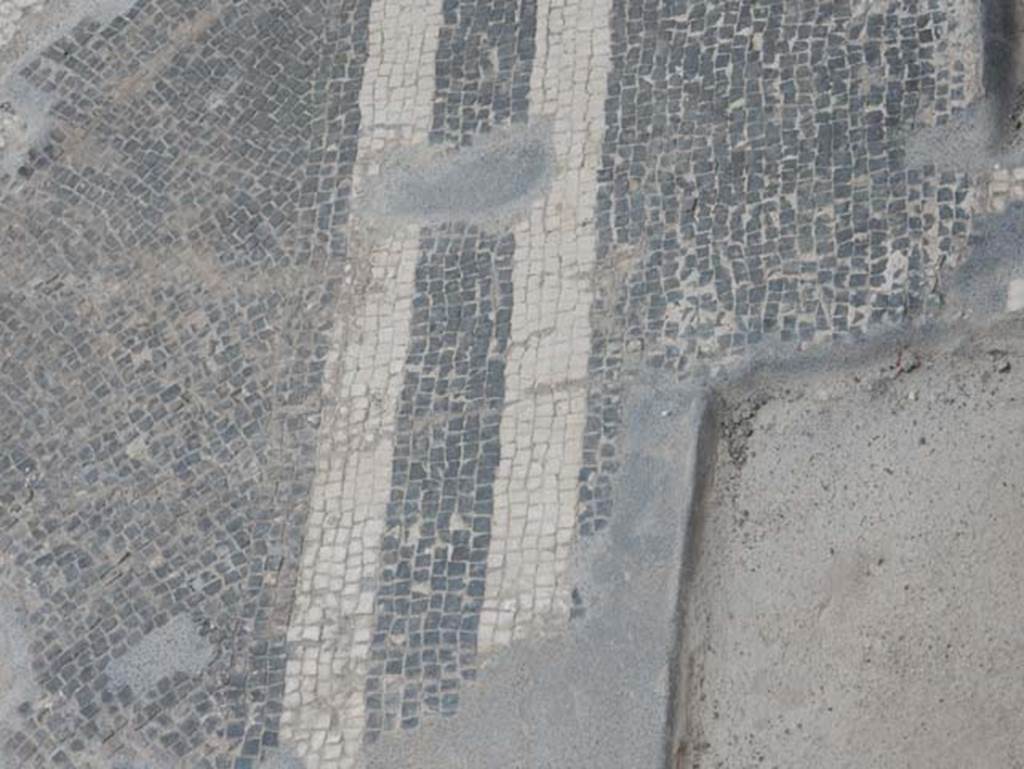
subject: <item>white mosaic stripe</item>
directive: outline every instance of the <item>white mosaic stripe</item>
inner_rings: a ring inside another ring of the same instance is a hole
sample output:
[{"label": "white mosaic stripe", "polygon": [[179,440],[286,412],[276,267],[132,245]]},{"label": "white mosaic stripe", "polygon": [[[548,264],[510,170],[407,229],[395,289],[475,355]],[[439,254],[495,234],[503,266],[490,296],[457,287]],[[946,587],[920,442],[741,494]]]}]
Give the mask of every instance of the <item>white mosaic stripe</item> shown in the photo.
[{"label": "white mosaic stripe", "polygon": [[[360,307],[341,307],[325,383],[325,401],[311,509],[307,524],[295,606],[289,628],[289,656],[281,734],[284,742],[304,761],[306,769],[349,769],[358,765],[365,721],[364,688],[372,628],[380,543],[391,481],[392,435],[406,354],[416,262],[419,254],[419,226],[396,226],[363,242],[354,237],[349,253],[356,270],[370,273],[369,287],[359,293]],[[441,19],[439,0],[374,0],[371,7],[369,52],[360,99],[362,122],[353,186],[356,196],[390,151],[427,140],[432,117],[435,53]]]},{"label": "white mosaic stripe", "polygon": [[594,217],[610,53],[609,17],[611,0],[542,0],[538,3],[537,48],[530,89],[532,120],[548,119],[552,122],[555,169],[549,193],[531,209],[527,218],[516,229],[512,334],[506,378],[506,404],[501,427],[502,456],[497,475],[486,591],[479,636],[481,650],[522,637],[545,620],[565,620],[571,604],[564,580],[577,517],[577,476],[581,465],[585,410],[585,381],[590,343],[590,311],[596,244]]}]

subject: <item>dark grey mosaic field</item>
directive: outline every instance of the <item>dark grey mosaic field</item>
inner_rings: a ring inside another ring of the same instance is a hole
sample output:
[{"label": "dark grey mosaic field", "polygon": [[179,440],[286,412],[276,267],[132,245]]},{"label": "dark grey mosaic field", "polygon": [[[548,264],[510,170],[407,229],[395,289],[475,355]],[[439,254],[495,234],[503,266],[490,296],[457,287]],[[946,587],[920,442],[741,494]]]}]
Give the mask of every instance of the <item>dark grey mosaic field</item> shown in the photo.
[{"label": "dark grey mosaic field", "polygon": [[[0,570],[6,598],[23,606],[40,697],[21,706],[2,746],[18,767],[108,767],[115,756],[161,768],[174,757],[193,767],[245,767],[276,740],[285,665],[284,635],[312,468],[327,331],[346,250],[347,195],[360,119],[357,102],[366,50],[369,2],[272,2],[204,3],[144,0],[106,28],[84,23],[25,68],[24,77],[55,100],[52,136],[7,182],[0,200],[0,434]],[[110,677],[110,665],[153,629],[185,616],[213,651],[202,675],[172,675],[118,687]]]}]

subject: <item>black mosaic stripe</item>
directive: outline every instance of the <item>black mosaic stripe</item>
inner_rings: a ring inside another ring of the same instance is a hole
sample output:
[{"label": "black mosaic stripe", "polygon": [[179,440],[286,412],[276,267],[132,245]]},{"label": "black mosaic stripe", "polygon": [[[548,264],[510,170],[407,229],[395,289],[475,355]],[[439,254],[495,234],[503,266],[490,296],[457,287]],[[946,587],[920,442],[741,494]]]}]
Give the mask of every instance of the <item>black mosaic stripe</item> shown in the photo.
[{"label": "black mosaic stripe", "polygon": [[[0,549],[5,555],[4,591],[22,591],[29,605],[37,678],[51,702],[47,710],[27,713],[0,749],[26,767],[78,766],[144,755],[157,766],[252,769],[261,753],[275,746],[284,692],[285,637],[313,472],[323,370],[346,251],[344,234],[359,125],[358,97],[367,53],[369,0],[257,0],[243,3],[146,0],[104,28],[87,21],[25,69],[28,80],[57,98],[51,143],[32,157],[0,200],[3,290],[0,294],[0,434]],[[202,676],[169,678],[149,691],[112,690],[104,672],[108,664],[153,628],[180,614],[189,614],[213,645],[217,656]]]},{"label": "black mosaic stripe", "polygon": [[528,117],[529,86],[535,52],[536,16],[536,0],[443,0],[443,20],[439,35],[435,67],[435,95],[430,142],[456,147],[471,143],[477,134],[511,123],[525,123]]},{"label": "black mosaic stripe", "polygon": [[[928,109],[940,120],[963,102],[962,69],[950,71],[936,63],[945,20],[942,4],[931,0],[891,3],[867,16],[853,17],[849,2],[793,3],[782,0],[727,0],[711,3],[670,0],[615,0],[612,15],[612,57],[597,210],[599,290],[593,304],[588,413],[580,485],[580,530],[584,535],[605,527],[611,513],[611,485],[616,471],[623,377],[642,366],[669,369],[685,375],[701,362],[744,351],[766,339],[786,342],[861,334],[872,324],[901,321],[924,310],[929,270],[967,236],[966,177],[905,168],[899,133]],[[906,255],[908,278],[894,291],[883,289],[884,274],[896,251]],[[928,202],[939,206],[937,237],[928,241],[936,217],[924,209]]]},{"label": "black mosaic stripe", "polygon": [[499,431],[512,300],[511,267],[514,245],[511,236],[489,236],[458,225],[433,231],[415,277],[417,294],[425,299],[414,309],[412,341],[398,413],[391,495],[381,558],[383,565],[367,695],[370,734],[396,726],[416,727],[422,709],[448,714],[456,709],[460,679],[473,676],[478,616],[484,593],[495,472],[500,458]]},{"label": "black mosaic stripe", "polygon": [[[461,681],[475,675],[478,622],[484,595],[495,475],[500,459],[499,429],[505,391],[505,370],[512,312],[512,261],[515,245],[511,232],[490,233],[475,226],[455,223],[424,229],[417,268],[410,339],[395,435],[392,487],[381,554],[382,564],[367,686],[367,739],[373,741],[382,730],[417,727],[425,713],[453,714],[457,708]],[[435,106],[431,142],[456,147],[469,144],[482,132],[527,119],[529,81],[534,52],[535,0],[514,3],[497,0],[446,0],[437,54]]]}]

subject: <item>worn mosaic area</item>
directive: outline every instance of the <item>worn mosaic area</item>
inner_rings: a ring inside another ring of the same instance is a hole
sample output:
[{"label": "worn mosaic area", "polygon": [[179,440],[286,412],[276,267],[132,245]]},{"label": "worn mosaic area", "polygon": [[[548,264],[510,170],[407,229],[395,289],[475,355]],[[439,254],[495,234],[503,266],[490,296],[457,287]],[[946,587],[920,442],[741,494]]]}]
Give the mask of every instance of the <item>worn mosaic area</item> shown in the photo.
[{"label": "worn mosaic area", "polygon": [[[606,528],[620,455],[621,394],[628,377],[649,366],[687,377],[699,367],[730,365],[760,344],[807,345],[864,333],[926,313],[938,300],[943,265],[961,260],[973,211],[997,209],[1022,193],[1019,171],[953,172],[907,163],[907,131],[940,124],[980,95],[975,62],[956,48],[970,19],[946,0],[810,3],[775,0],[141,0],[110,21],[84,21],[0,80],[0,315],[0,617],[17,615],[17,631],[1,636],[17,666],[0,667],[0,752],[17,767],[356,768],[365,745],[454,714],[488,654],[520,639],[585,620],[587,599],[567,577],[574,542]],[[512,148],[500,163],[458,162],[480,147]],[[388,198],[387,178],[428,180]]]},{"label": "worn mosaic area", "polygon": [[8,43],[18,30],[19,24],[25,17],[30,16],[39,10],[44,4],[45,0],[1,0],[0,5],[0,46]]},{"label": "worn mosaic area", "polygon": [[[44,692],[2,725],[3,748],[19,767],[108,767],[115,758],[154,766],[245,767],[276,742],[284,692],[286,624],[311,481],[327,340],[325,334],[345,285],[347,194],[359,125],[357,102],[365,59],[368,3],[289,2],[232,3],[142,2],[104,28],[86,23],[28,65],[22,77],[53,103],[51,133],[7,183],[0,199],[3,288],[0,297],[0,423],[5,438],[0,456],[0,567],[4,585],[27,603],[34,677]],[[188,665],[134,686],[119,686],[110,672],[133,648],[184,616],[214,651],[200,674]]]}]

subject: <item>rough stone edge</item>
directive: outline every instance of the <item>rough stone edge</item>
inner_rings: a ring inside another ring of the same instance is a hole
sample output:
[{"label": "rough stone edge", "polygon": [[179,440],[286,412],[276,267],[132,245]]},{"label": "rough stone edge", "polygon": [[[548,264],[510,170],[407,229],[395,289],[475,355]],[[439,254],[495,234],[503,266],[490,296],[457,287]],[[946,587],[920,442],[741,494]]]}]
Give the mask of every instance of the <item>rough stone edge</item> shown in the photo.
[{"label": "rough stone edge", "polygon": [[715,391],[708,389],[700,393],[700,411],[695,420],[697,436],[689,473],[690,498],[687,502],[685,531],[677,597],[676,615],[673,620],[675,627],[674,655],[669,664],[668,697],[668,708],[666,724],[666,769],[681,769],[685,756],[686,743],[691,724],[686,699],[691,671],[686,659],[685,634],[686,600],[698,570],[708,501],[713,488],[719,437],[719,421],[720,403]]}]

